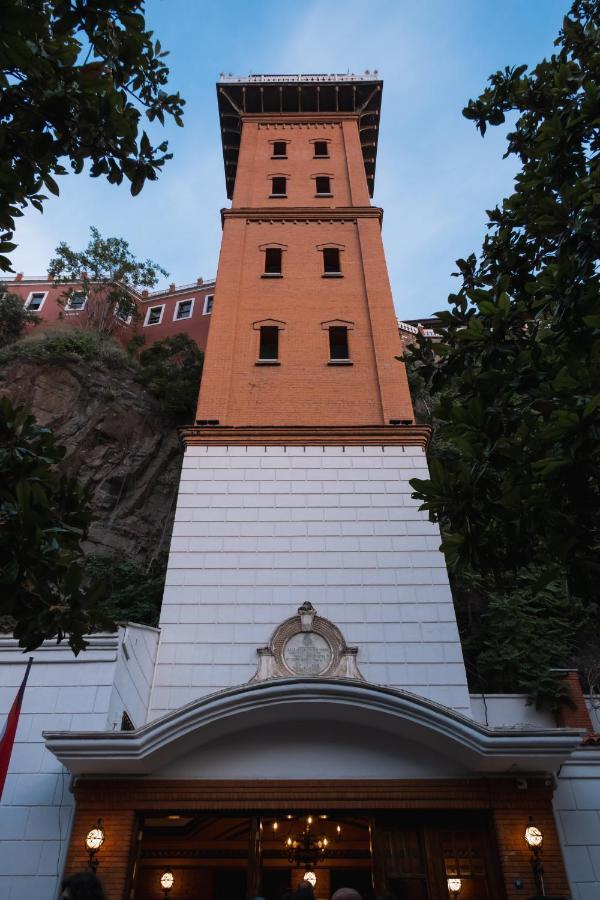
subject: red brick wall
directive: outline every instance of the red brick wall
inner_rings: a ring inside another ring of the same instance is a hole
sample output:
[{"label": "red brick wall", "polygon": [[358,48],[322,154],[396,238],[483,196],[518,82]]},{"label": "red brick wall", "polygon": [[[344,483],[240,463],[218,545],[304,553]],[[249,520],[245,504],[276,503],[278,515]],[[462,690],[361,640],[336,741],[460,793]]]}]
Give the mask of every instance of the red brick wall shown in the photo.
[{"label": "red brick wall", "polygon": [[[197,414],[197,420],[218,420],[221,425],[349,425],[388,424],[390,419],[413,420],[413,416],[404,367],[396,358],[402,352],[382,245],[378,210],[370,209],[357,122],[353,117],[307,117],[300,115],[278,123],[275,117],[245,118],[232,212],[224,214],[224,228],[215,295],[215,306]],[[259,333],[257,324],[264,320],[281,321],[279,366],[257,366]],[[349,322],[349,343],[352,366],[329,366],[328,333],[323,323],[335,321]],[[283,278],[264,278],[264,245],[283,245]],[[323,278],[322,244],[340,245],[342,278]],[[267,177],[276,162],[278,172],[289,174],[288,199],[272,200],[266,196],[271,187]],[[315,199],[312,175],[327,171],[332,173],[333,198]],[[313,140],[331,137],[330,160],[313,159]],[[288,160],[270,160],[273,139],[288,139]],[[314,210],[323,208],[322,218]]]},{"label": "red brick wall", "polygon": [[[83,840],[100,815],[104,820],[106,841],[99,853],[101,875],[106,887],[108,900],[122,900],[133,862],[136,816],[134,811],[221,810],[314,809],[317,804],[320,810],[455,810],[459,821],[460,810],[487,810],[493,815],[497,848],[506,900],[521,900],[535,893],[530,861],[531,855],[522,836],[531,815],[544,834],[543,861],[547,894],[568,896],[568,888],[552,810],[552,786],[543,779],[529,779],[526,789],[520,789],[514,779],[469,779],[396,781],[228,782],[125,780],[105,781],[82,780],[75,786],[76,810],[66,868],[68,873],[82,869],[88,863]],[[514,881],[523,881],[524,888],[517,887]]]}]

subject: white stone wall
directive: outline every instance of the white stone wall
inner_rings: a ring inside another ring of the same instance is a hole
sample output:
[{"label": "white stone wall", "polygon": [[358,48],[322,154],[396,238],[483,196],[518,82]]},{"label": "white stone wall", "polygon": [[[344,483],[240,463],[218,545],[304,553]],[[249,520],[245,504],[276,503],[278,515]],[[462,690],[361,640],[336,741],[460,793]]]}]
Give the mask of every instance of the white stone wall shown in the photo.
[{"label": "white stone wall", "polygon": [[470,694],[472,718],[479,723],[494,728],[528,727],[533,728],[556,728],[556,720],[553,714],[547,709],[537,709],[534,704],[529,703],[527,695],[523,694]]},{"label": "white stone wall", "polygon": [[[4,721],[11,707],[24,674],[28,655],[34,659],[26,689],[8,774],[0,806],[0,899],[5,900],[52,900],[56,895],[62,874],[71,825],[73,801],[68,773],[45,747],[41,732],[64,730],[112,730],[120,727],[123,709],[127,709],[138,726],[145,720],[150,687],[150,672],[153,668],[152,648],[157,644],[158,631],[142,626],[128,626],[115,635],[99,635],[89,638],[89,647],[76,658],[67,646],[48,642],[32,653],[24,655],[12,639],[0,639],[0,721]],[[129,659],[123,653],[123,638],[128,645]]]},{"label": "white stone wall", "polygon": [[127,712],[135,727],[138,728],[145,724],[147,719],[160,630],[146,626],[129,623],[120,632],[120,651],[115,670],[113,688],[109,705],[107,727],[111,730],[119,730],[121,726],[123,711]]},{"label": "white stone wall", "polygon": [[591,745],[575,752],[561,768],[554,797],[555,815],[572,893],[572,900],[598,900],[600,896],[600,748]]},{"label": "white stone wall", "polygon": [[213,691],[246,683],[256,671],[256,648],[267,644],[272,630],[307,600],[340,628],[348,644],[359,646],[358,664],[365,678],[371,682],[403,688],[469,714],[470,707],[461,649],[438,530],[411,498],[410,477],[427,475],[425,455],[419,448],[385,447],[191,447],[185,455],[160,624],[161,636],[150,715],[154,718]]}]

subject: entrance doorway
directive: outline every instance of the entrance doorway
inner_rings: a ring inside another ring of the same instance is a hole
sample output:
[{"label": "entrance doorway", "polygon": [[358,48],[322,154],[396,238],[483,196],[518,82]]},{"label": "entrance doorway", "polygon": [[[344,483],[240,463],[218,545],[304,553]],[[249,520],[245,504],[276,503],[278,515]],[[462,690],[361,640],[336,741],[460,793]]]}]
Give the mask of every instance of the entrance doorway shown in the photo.
[{"label": "entrance doorway", "polygon": [[294,890],[310,871],[317,900],[328,900],[339,887],[354,887],[364,900],[386,896],[395,900],[449,900],[448,878],[460,879],[460,900],[500,900],[505,896],[496,859],[492,830],[486,815],[469,813],[393,812],[367,814],[363,812],[301,812],[220,814],[195,810],[141,815],[132,868],[132,897],[136,900],[162,900],[161,876],[168,870],[174,878],[169,900],[250,900],[258,895],[270,900],[281,900],[286,891]]}]

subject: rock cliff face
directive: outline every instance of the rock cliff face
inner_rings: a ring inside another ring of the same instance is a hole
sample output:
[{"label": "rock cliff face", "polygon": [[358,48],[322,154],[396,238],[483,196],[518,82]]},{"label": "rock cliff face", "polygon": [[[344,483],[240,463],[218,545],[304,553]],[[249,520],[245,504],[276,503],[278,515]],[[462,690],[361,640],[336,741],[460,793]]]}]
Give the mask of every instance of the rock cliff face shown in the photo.
[{"label": "rock cliff face", "polygon": [[91,489],[95,516],[86,550],[92,553],[122,553],[137,561],[150,560],[159,550],[168,548],[180,474],[182,452],[175,428],[165,423],[156,402],[125,368],[114,371],[83,361],[40,361],[23,358],[10,361],[0,367],[0,394],[9,396],[13,403],[27,403],[40,423],[50,427],[67,450],[63,465],[66,472]]}]

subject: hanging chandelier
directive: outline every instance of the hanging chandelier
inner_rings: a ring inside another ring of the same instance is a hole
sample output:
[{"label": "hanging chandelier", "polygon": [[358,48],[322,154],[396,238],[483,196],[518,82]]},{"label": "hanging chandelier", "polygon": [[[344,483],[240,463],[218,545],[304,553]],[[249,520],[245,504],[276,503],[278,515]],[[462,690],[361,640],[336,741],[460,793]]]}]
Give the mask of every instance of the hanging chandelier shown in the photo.
[{"label": "hanging chandelier", "polygon": [[[292,823],[288,834],[284,841],[284,846],[287,851],[289,861],[299,868],[303,867],[307,870],[313,870],[326,855],[333,839],[338,840],[341,835],[341,825],[337,825],[332,837],[328,836],[327,831],[331,831],[326,824],[326,816],[318,817],[320,821],[318,828],[314,816],[308,815],[306,819],[298,820],[298,824],[303,823],[300,831],[292,832]],[[274,823],[273,831],[277,832],[278,824]]]}]

